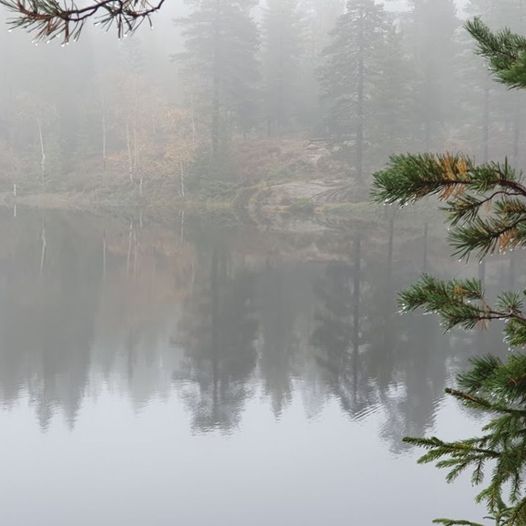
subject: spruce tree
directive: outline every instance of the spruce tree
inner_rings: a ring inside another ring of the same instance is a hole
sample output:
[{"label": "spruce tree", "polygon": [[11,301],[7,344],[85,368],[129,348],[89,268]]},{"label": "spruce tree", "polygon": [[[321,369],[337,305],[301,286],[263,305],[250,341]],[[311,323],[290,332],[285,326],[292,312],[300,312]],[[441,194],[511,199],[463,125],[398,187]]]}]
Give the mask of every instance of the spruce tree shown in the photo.
[{"label": "spruce tree", "polygon": [[290,125],[294,115],[301,108],[297,108],[298,94],[301,89],[301,60],[304,52],[303,45],[303,32],[301,16],[297,0],[268,0],[263,21],[264,49],[265,113],[269,136],[274,129],[281,130]]},{"label": "spruce tree", "polygon": [[383,8],[372,0],[349,0],[344,14],[339,17],[331,34],[331,42],[324,50],[325,61],[320,72],[322,95],[326,108],[326,124],[330,135],[341,145],[347,146],[353,152],[352,161],[356,177],[359,181],[363,178],[365,153],[367,142],[367,126],[370,113],[370,98],[378,74],[377,61],[385,42],[386,18]]},{"label": "spruce tree", "polygon": [[451,82],[450,72],[453,68],[457,49],[455,38],[455,34],[459,26],[454,0],[412,0],[411,22],[407,29],[411,44],[416,73],[416,82],[415,97],[418,102],[415,125],[422,139],[422,146],[426,149],[434,148],[438,144],[442,144],[445,129],[455,113],[450,101],[454,100],[455,83]]},{"label": "spruce tree", "polygon": [[333,29],[338,18],[344,12],[345,4],[345,0],[301,0],[301,8],[306,14],[308,20],[307,23],[309,38],[310,54],[314,57],[319,57],[322,51],[329,43],[329,34]]},{"label": "spruce tree", "polygon": [[[422,310],[439,314],[446,329],[457,327],[473,329],[497,320],[505,322],[504,335],[506,343],[515,350],[506,361],[489,355],[473,358],[471,369],[458,377],[458,388],[446,391],[467,407],[475,409],[490,418],[481,436],[448,442],[435,438],[405,438],[406,442],[428,450],[419,462],[432,463],[448,471],[447,480],[451,481],[467,470],[471,470],[473,485],[483,485],[485,475],[489,478],[477,498],[487,506],[490,520],[501,526],[517,526],[526,524],[526,489],[523,478],[526,468],[526,354],[520,351],[526,344],[526,291],[503,291],[493,304],[487,299],[482,282],[476,279],[459,279],[447,281],[427,275],[400,295],[400,304],[403,311]],[[435,196],[445,203],[445,210],[451,227],[450,240],[456,256],[463,258],[475,255],[481,258],[498,251],[507,251],[526,246],[526,185],[521,173],[510,165],[508,161],[477,164],[465,154],[440,154],[394,155],[388,167],[374,176],[373,194],[378,202],[408,204],[429,196]],[[477,42],[478,52],[486,58],[493,73],[499,81],[512,88],[526,88],[526,38],[505,30],[493,33],[479,18],[467,23],[467,29]],[[479,523],[462,520],[436,519],[437,524],[475,526]]]},{"label": "spruce tree", "polygon": [[380,161],[375,168],[379,168],[394,150],[409,148],[414,142],[413,116],[416,109],[414,100],[415,92],[415,86],[412,80],[415,74],[415,69],[405,48],[404,36],[394,22],[386,26],[385,37],[385,42],[376,60],[376,75],[374,84],[370,94],[369,109],[369,143],[370,153],[369,158]]},{"label": "spruce tree", "polygon": [[[471,58],[469,70],[466,72],[465,93],[478,93],[471,101],[472,109],[472,117],[467,117],[478,122],[482,133],[475,133],[482,139],[481,160],[485,161],[493,155],[508,155],[516,166],[523,160],[520,149],[521,138],[524,118],[522,109],[526,95],[519,91],[511,93],[504,87],[491,82],[490,78],[481,66],[481,60]],[[468,14],[473,17],[477,16],[482,18],[487,24],[493,27],[507,27],[516,32],[523,33],[526,29],[526,3],[522,0],[470,0],[465,9]],[[501,140],[495,140],[495,130],[501,132],[497,135]],[[493,138],[490,144],[490,134]]]},{"label": "spruce tree", "polygon": [[323,125],[323,114],[320,102],[320,91],[319,72],[323,59],[322,51],[330,42],[330,34],[334,28],[338,18],[344,11],[346,0],[298,0],[302,16],[301,21],[301,39],[303,50],[301,57],[301,76],[295,82],[300,85],[299,96],[296,106],[299,110],[295,119],[299,127],[311,129],[316,136],[324,136]]},{"label": "spruce tree", "polygon": [[482,162],[487,162],[491,156],[497,155],[495,142],[490,143],[490,135],[495,119],[495,93],[503,88],[491,80],[491,75],[481,58],[474,53],[474,40],[463,30],[459,36],[459,53],[457,59],[455,81],[462,88],[458,93],[457,117],[458,116],[456,129],[464,150],[477,157]]},{"label": "spruce tree", "polygon": [[201,110],[201,118],[208,126],[212,153],[215,158],[227,148],[228,140],[235,128],[245,133],[255,124],[257,104],[257,89],[259,78],[259,65],[257,59],[259,47],[259,36],[257,26],[251,15],[251,11],[255,4],[254,0],[192,0],[195,9],[187,18],[180,21],[183,27],[186,51],[176,57],[182,63],[186,78]]}]

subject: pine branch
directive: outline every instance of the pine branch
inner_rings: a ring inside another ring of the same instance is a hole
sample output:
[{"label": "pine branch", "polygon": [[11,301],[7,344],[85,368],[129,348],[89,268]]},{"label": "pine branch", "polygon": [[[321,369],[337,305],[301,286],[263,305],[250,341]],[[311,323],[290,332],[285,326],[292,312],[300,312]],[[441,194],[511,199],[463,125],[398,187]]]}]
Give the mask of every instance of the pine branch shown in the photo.
[{"label": "pine branch", "polygon": [[446,389],[445,393],[458,399],[467,406],[488,412],[500,413],[504,413],[520,417],[526,417],[526,410],[518,409],[501,404],[492,402],[484,398],[453,389]]},{"label": "pine branch", "polygon": [[516,293],[504,293],[499,296],[495,306],[491,307],[485,300],[481,282],[473,279],[461,280],[441,280],[425,274],[419,281],[400,294],[399,303],[402,312],[410,312],[422,308],[429,314],[434,313],[439,315],[446,330],[459,326],[468,330],[478,327],[485,327],[491,321],[499,320],[507,322],[505,332],[506,340],[510,346],[523,346],[526,341],[526,316],[523,312],[523,302]]},{"label": "pine branch", "polygon": [[107,30],[116,25],[118,37],[121,38],[135,31],[145,20],[151,25],[151,16],[163,6],[166,0],[93,0],[87,5],[80,8],[74,0],[0,0],[0,4],[12,12],[14,16],[9,23],[12,28],[22,28],[34,33],[36,42],[43,40],[50,41],[60,36],[64,43],[78,39],[88,19],[95,19],[95,25],[100,25]]},{"label": "pine branch", "polygon": [[440,155],[426,154],[393,156],[387,168],[375,174],[372,194],[375,201],[390,204],[397,203],[402,206],[431,195],[437,195],[440,200],[447,201],[446,211],[453,228],[450,234],[450,239],[456,257],[467,258],[475,251],[481,258],[490,253],[509,250],[526,244],[526,188],[521,181],[522,175],[511,168],[506,160],[502,164],[492,163],[476,166],[470,158],[451,154]]},{"label": "pine branch", "polygon": [[427,449],[430,451],[419,459],[419,463],[425,464],[436,461],[441,457],[447,455],[452,455],[457,458],[470,454],[480,454],[494,459],[499,458],[500,453],[494,450],[475,447],[474,444],[478,443],[481,439],[472,439],[463,441],[447,443],[442,441],[435,437],[427,439],[409,437],[405,437],[402,442],[412,445]]},{"label": "pine branch", "polygon": [[510,526],[523,526],[526,522],[526,498],[524,498],[513,508],[510,519],[506,524]]},{"label": "pine branch", "polygon": [[[526,516],[526,505],[523,477],[526,465],[526,411],[523,404],[517,406],[506,404],[507,396],[500,396],[498,385],[504,385],[512,377],[518,374],[523,375],[526,368],[526,355],[515,355],[505,362],[493,357],[474,358],[472,370],[460,379],[479,391],[491,390],[496,386],[496,393],[486,399],[478,394],[451,389],[445,391],[465,404],[486,412],[499,414],[498,418],[494,418],[483,428],[490,433],[481,436],[452,442],[445,442],[435,437],[427,438],[405,438],[403,442],[425,449],[426,453],[419,459],[419,463],[435,463],[436,467],[448,470],[447,481],[451,482],[468,469],[472,469],[471,480],[475,486],[483,483],[487,463],[491,462],[492,466],[490,483],[477,496],[477,502],[485,502],[497,524],[511,526],[525,525]],[[439,518],[437,524],[470,524],[472,523]],[[503,491],[507,494],[510,504],[504,504]],[[511,395],[512,401],[517,399]]]},{"label": "pine branch", "polygon": [[435,519],[432,524],[441,524],[445,526],[484,526],[482,524],[464,520],[439,519]]},{"label": "pine branch", "polygon": [[478,46],[477,53],[487,59],[491,70],[494,72],[498,80],[507,85],[513,88],[521,88],[526,87],[526,38],[516,34],[507,29],[497,32],[492,32],[487,25],[482,22],[478,17],[473,20],[467,22],[465,26],[467,30],[477,42]]},{"label": "pine branch", "polygon": [[451,231],[449,238],[452,246],[454,249],[453,256],[468,259],[472,252],[477,252],[479,259],[493,252],[503,252],[521,246],[526,245],[526,212],[517,215],[496,217],[490,217],[486,219],[476,218],[466,225],[460,226]]},{"label": "pine branch", "polygon": [[387,169],[374,174],[372,196],[379,203],[407,205],[430,195],[437,195],[440,199],[445,200],[469,190],[482,194],[496,189],[509,195],[519,195],[526,198],[526,188],[520,181],[521,175],[511,168],[506,160],[503,164],[495,163],[488,163],[477,166],[469,157],[447,153],[442,155],[434,154],[408,154],[391,156]]},{"label": "pine branch", "polygon": [[[491,416],[482,436],[447,443],[437,438],[405,438],[404,442],[425,449],[425,454],[419,459],[419,463],[433,463],[439,468],[447,470],[447,481],[452,481],[467,470],[471,470],[472,484],[483,484],[487,463],[491,464],[490,481],[477,497],[477,501],[485,504],[492,516],[486,517],[500,526],[524,526],[526,522],[526,500],[523,478],[526,468],[526,354],[513,354],[505,362],[495,357],[478,357],[472,360],[472,368],[458,378],[459,389],[447,389],[447,394],[454,397],[464,405]],[[509,167],[508,162],[477,165],[468,157],[450,154],[438,155],[393,155],[387,168],[375,174],[372,195],[378,203],[405,205],[433,195],[446,202],[445,210],[452,227],[450,241],[457,256],[466,257],[476,251],[481,258],[490,253],[526,246],[526,188],[522,182],[522,174]],[[401,309],[405,312],[422,308],[428,313],[438,313],[446,329],[485,327],[494,320],[505,321],[504,338],[511,347],[526,346],[526,316],[524,309],[526,292],[505,292],[499,295],[493,306],[486,301],[480,280],[440,280],[427,275],[399,296]],[[487,59],[491,69],[500,81],[512,87],[526,87],[526,39],[506,29],[494,34],[479,18],[467,23],[466,28],[477,41],[479,54]],[[445,525],[483,526],[466,520],[437,519],[434,523]]]},{"label": "pine branch", "polygon": [[476,357],[471,360],[471,367],[469,371],[459,375],[457,380],[460,388],[464,393],[475,394],[492,402],[515,404],[517,410],[526,414],[523,408],[526,400],[526,356],[522,354],[513,354],[504,362],[496,357]]},{"label": "pine branch", "polygon": [[505,198],[498,203],[502,203],[503,211],[511,212],[512,208],[516,213],[522,213],[526,214],[526,207],[522,201],[513,198],[521,195],[521,194],[504,190],[497,190],[489,195],[481,198],[471,194],[460,194],[453,200],[448,202],[448,206],[444,209],[448,212],[450,222],[455,225],[461,222],[469,222],[476,219],[482,207],[489,205],[498,197]]}]

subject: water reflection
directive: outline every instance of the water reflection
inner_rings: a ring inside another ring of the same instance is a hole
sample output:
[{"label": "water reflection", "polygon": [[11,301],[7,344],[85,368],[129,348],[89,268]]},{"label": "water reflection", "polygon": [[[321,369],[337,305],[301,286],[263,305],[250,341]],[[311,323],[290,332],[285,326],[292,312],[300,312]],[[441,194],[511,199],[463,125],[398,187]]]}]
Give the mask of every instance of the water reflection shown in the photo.
[{"label": "water reflection", "polygon": [[[403,435],[421,435],[433,425],[437,408],[450,377],[473,352],[493,351],[500,345],[493,332],[482,338],[457,334],[444,336],[435,318],[401,317],[396,312],[395,291],[415,278],[423,269],[439,271],[448,254],[429,250],[429,229],[397,231],[397,218],[391,217],[368,233],[361,224],[339,230],[298,234],[263,233],[254,228],[223,227],[186,218],[160,225],[141,217],[128,221],[75,214],[39,213],[19,209],[15,219],[6,211],[1,219],[3,243],[0,258],[0,397],[6,408],[28,394],[42,430],[48,429],[53,415],[60,412],[73,429],[83,400],[93,398],[106,387],[125,395],[137,410],[156,399],[165,399],[174,393],[183,400],[195,434],[216,430],[231,434],[242,427],[247,402],[259,399],[270,407],[278,420],[296,397],[303,400],[307,418],[313,418],[331,400],[337,400],[344,415],[360,420],[380,409],[386,415],[379,434],[397,452]],[[486,280],[497,285],[522,282],[514,259],[491,262],[486,271]]]},{"label": "water reflection", "polygon": [[255,275],[252,271],[236,267],[231,256],[223,246],[214,246],[203,262],[198,262],[192,295],[182,304],[182,314],[178,324],[178,343],[184,350],[184,358],[179,369],[173,375],[182,385],[182,394],[193,416],[193,425],[197,430],[204,431],[216,428],[228,430],[238,425],[244,404],[251,391],[249,386],[257,361],[256,343],[258,328],[255,309]]}]

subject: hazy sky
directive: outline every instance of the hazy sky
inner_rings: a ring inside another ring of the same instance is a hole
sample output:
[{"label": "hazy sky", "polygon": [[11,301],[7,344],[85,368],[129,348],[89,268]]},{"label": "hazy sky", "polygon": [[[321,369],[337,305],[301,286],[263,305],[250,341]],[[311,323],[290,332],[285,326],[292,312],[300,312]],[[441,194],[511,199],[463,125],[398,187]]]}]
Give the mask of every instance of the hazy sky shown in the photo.
[{"label": "hazy sky", "polygon": [[[402,9],[406,7],[407,7],[408,0],[379,0],[383,3],[384,3],[388,4],[390,9]],[[464,7],[466,5],[467,1],[468,0],[455,0],[455,1],[457,5],[460,9]]]}]

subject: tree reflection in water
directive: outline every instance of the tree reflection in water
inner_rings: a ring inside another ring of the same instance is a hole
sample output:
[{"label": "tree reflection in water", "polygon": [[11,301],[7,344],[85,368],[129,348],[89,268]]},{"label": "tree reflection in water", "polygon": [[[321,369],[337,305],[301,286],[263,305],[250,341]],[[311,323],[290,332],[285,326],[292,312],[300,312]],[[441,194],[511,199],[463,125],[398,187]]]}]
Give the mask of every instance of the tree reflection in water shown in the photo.
[{"label": "tree reflection in water", "polygon": [[[426,268],[439,267],[442,256],[428,250],[428,229],[397,237],[395,219],[389,218],[369,236],[363,235],[363,228],[285,235],[266,233],[248,227],[222,228],[185,218],[184,240],[179,224],[163,227],[140,220],[124,221],[57,213],[46,213],[46,259],[40,275],[42,215],[21,210],[14,219],[6,212],[0,224],[6,234],[0,257],[0,397],[6,407],[28,395],[44,430],[57,412],[62,413],[72,427],[83,400],[107,387],[126,395],[138,410],[154,398],[166,398],[174,394],[184,399],[195,433],[213,431],[232,432],[241,427],[248,401],[265,400],[279,419],[296,398],[300,398],[309,417],[321,412],[330,399],[338,401],[342,411],[354,419],[362,419],[375,412],[383,415],[382,437],[398,452],[402,435],[422,436],[432,425],[447,382],[469,356],[473,345],[486,345],[494,351],[497,344],[490,333],[481,341],[454,334],[446,338],[433,318],[398,316],[394,293]],[[520,282],[524,279],[512,260],[491,263],[485,273],[489,283]]]},{"label": "tree reflection in water", "polygon": [[239,424],[244,403],[251,393],[247,383],[253,373],[257,360],[256,342],[258,325],[255,315],[254,303],[255,281],[253,274],[243,269],[236,271],[225,249],[214,247],[207,261],[209,268],[203,265],[203,273],[199,272],[193,294],[183,306],[183,315],[180,321],[181,341],[185,350],[185,357],[176,376],[177,380],[186,384],[183,389],[183,395],[193,415],[193,424],[198,431],[206,431],[218,428],[224,430],[232,429]]}]

